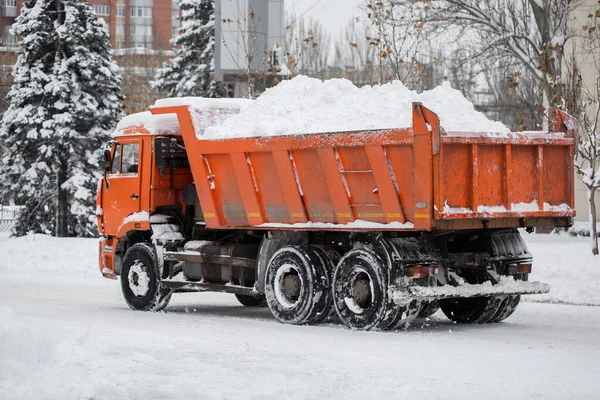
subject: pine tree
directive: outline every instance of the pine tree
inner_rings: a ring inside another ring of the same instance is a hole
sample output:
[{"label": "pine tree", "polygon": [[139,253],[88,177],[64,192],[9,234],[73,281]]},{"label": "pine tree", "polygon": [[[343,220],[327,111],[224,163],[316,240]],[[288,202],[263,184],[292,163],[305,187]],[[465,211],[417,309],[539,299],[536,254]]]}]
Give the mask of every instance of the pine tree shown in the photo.
[{"label": "pine tree", "polygon": [[180,0],[179,5],[182,13],[181,17],[182,25],[177,34],[171,42],[174,47],[175,56],[165,63],[157,70],[152,86],[164,95],[170,97],[198,96],[205,97],[222,97],[222,86],[214,80],[215,15],[214,0]]},{"label": "pine tree", "polygon": [[0,189],[3,197],[10,196],[25,206],[17,223],[15,234],[20,235],[33,231],[61,236],[74,235],[86,236],[94,234],[94,209],[96,188],[100,172],[102,146],[107,141],[116,121],[122,116],[121,80],[118,67],[111,57],[107,27],[88,4],[79,1],[49,0],[33,0],[24,4],[20,15],[13,26],[13,32],[22,38],[18,45],[18,59],[13,71],[14,83],[7,97],[10,105],[2,120],[0,138],[5,148],[4,157],[0,166]]}]

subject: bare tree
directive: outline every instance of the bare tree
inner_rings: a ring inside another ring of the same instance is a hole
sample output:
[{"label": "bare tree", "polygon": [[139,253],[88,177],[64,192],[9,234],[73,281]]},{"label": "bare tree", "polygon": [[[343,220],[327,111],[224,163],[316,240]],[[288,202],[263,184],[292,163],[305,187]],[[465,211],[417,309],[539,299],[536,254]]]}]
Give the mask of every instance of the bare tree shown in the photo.
[{"label": "bare tree", "polygon": [[417,57],[419,44],[423,26],[421,22],[411,23],[415,18],[411,9],[404,7],[397,7],[395,1],[368,0],[366,4],[366,14],[372,33],[365,38],[371,46],[375,46],[378,65],[379,83],[391,80],[399,80],[406,83],[417,76],[417,82],[423,66]]},{"label": "bare tree", "polygon": [[475,60],[478,56],[493,57],[507,57],[518,62],[524,68],[542,85],[546,104],[564,106],[561,80],[564,52],[564,44],[571,34],[567,25],[570,16],[578,0],[430,0],[426,1],[398,0],[382,0],[381,2],[392,6],[404,15],[412,15],[411,21],[396,20],[395,23],[406,26],[411,24],[421,26],[428,35],[435,35],[439,38],[448,34],[449,30],[458,30],[457,38],[464,38],[474,53]]},{"label": "bare tree", "polygon": [[278,83],[277,67],[273,62],[273,53],[279,50],[277,44],[274,49],[267,49],[266,22],[251,8],[247,11],[241,8],[241,2],[238,2],[235,15],[222,17],[220,22],[236,34],[228,36],[229,40],[224,35],[222,40],[223,46],[231,62],[235,65],[237,69],[242,71],[239,75],[240,79],[245,80],[247,87],[247,98],[253,98],[268,86]]},{"label": "bare tree", "polygon": [[328,67],[331,44],[331,36],[324,28],[320,22],[310,19],[307,21],[302,17],[295,19],[292,14],[288,14],[287,18],[290,22],[286,27],[286,45],[285,64],[290,71],[292,76],[300,74],[312,77],[324,78],[324,74]]},{"label": "bare tree", "polygon": [[376,47],[370,45],[366,38],[370,33],[370,28],[364,24],[353,19],[348,22],[342,37],[335,41],[334,50],[333,67],[329,72],[330,76],[335,77],[344,77],[352,81],[357,85],[372,84],[377,82],[378,78],[378,72],[375,68],[377,56],[376,55]]},{"label": "bare tree", "polygon": [[163,50],[154,50],[147,48],[130,48],[126,49],[118,49],[114,51],[114,56],[122,71],[122,90],[124,97],[123,108],[126,115],[147,110],[155,101],[159,95],[157,90],[152,89],[150,83],[154,78],[157,69],[168,59],[172,52]]}]

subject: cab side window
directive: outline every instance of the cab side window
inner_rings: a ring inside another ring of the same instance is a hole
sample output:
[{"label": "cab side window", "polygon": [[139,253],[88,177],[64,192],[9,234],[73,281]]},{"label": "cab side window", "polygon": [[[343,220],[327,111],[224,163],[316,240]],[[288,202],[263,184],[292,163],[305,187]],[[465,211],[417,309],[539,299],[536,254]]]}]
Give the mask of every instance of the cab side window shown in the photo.
[{"label": "cab side window", "polygon": [[139,147],[139,143],[129,144],[117,145],[115,149],[110,174],[138,174]]},{"label": "cab side window", "polygon": [[136,144],[122,144],[122,163],[121,174],[137,174],[138,170],[139,144],[135,143]]},{"label": "cab side window", "polygon": [[115,148],[114,155],[112,160],[112,164],[110,174],[115,174],[119,173],[121,161],[120,151],[122,146],[118,145]]}]

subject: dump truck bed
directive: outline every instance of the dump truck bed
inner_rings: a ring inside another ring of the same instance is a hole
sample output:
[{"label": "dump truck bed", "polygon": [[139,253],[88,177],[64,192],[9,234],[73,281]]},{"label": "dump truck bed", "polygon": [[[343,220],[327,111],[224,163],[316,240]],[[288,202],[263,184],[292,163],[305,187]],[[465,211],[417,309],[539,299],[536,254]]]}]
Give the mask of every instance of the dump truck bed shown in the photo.
[{"label": "dump truck bed", "polygon": [[177,113],[178,118],[206,226],[215,229],[284,229],[413,231],[533,226],[566,226],[575,214],[573,193],[574,177],[573,161],[576,139],[573,121],[568,115],[555,110],[553,116],[553,132],[495,134],[444,132],[436,114],[419,103],[414,102],[412,128],[368,131],[204,140],[199,138],[203,127],[197,123],[210,118],[197,118],[194,113],[210,113],[216,110],[199,110],[186,106],[154,107],[153,114]]}]

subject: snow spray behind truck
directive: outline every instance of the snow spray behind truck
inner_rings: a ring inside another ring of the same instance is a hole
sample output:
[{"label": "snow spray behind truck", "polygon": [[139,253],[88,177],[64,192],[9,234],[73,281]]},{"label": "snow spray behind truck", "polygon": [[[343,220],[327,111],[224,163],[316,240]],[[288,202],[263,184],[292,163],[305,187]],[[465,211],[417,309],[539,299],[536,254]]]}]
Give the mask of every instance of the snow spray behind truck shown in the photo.
[{"label": "snow spray behind truck", "polygon": [[547,228],[569,226],[573,215],[573,159],[577,135],[572,117],[553,109],[553,132],[529,132],[498,134],[444,131],[436,114],[418,102],[412,104],[412,125],[406,128],[260,137],[204,138],[204,129],[227,115],[237,112],[234,100],[189,99],[154,107],[148,112],[127,117],[106,151],[108,169],[98,188],[97,217],[100,235],[99,260],[101,273],[108,278],[120,276],[124,299],[133,310],[159,310],[165,308],[173,293],[211,291],[233,293],[244,306],[268,306],[276,320],[291,324],[315,324],[337,316],[346,326],[358,329],[393,329],[441,309],[448,318],[459,323],[501,322],[513,313],[523,294],[547,293],[548,285],[528,281],[533,259],[517,229]]}]

